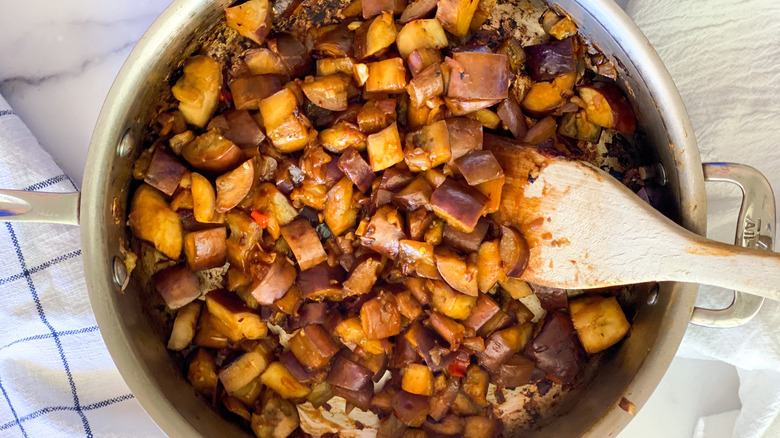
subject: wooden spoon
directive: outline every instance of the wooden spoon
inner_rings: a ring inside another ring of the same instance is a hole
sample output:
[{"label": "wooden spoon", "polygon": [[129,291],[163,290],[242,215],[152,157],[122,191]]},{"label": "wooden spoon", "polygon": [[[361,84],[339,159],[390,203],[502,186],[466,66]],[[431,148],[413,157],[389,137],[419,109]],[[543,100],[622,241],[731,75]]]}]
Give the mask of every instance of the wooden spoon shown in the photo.
[{"label": "wooden spoon", "polygon": [[485,148],[492,150],[504,169],[506,177],[500,209],[496,218],[501,223],[511,224],[525,235],[530,247],[529,263],[521,279],[540,285],[568,289],[585,289],[657,281],[677,281],[712,285],[736,290],[780,301],[780,254],[730,245],[710,240],[690,232],[668,219],[607,173],[587,163],[546,156],[535,149],[493,137],[497,141],[485,142]]}]

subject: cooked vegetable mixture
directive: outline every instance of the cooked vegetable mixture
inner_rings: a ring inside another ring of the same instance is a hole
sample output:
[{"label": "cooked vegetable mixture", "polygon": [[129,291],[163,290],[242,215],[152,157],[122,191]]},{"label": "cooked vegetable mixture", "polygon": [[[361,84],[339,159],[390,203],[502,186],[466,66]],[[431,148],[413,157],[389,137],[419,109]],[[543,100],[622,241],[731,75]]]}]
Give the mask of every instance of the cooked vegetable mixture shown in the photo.
[{"label": "cooked vegetable mixture", "polygon": [[[615,69],[605,57],[588,53],[572,19],[548,9],[539,20],[547,34],[538,44],[523,47],[513,37],[485,43],[475,36],[497,2],[484,0],[358,0],[342,11],[343,23],[309,30],[306,36],[274,32],[269,0],[250,0],[226,10],[227,25],[254,43],[227,65],[203,54],[189,58],[171,91],[179,106],[159,115],[159,140],[137,160],[133,175],[143,181],[133,194],[129,223],[133,235],[173,262],[152,277],[155,287],[175,317],[167,347],[186,357],[188,381],[218,408],[262,438],[307,433],[299,408],[329,410],[336,400],[346,400],[346,412],[373,411],[382,437],[454,436],[499,437],[502,429],[487,395],[491,383],[500,391],[546,380],[562,386],[574,383],[588,357],[618,343],[630,328],[616,297],[588,293],[569,300],[565,291],[530,285],[521,280],[530,252],[522,233],[490,218],[500,205],[505,176],[502,165],[484,145],[494,142],[534,146],[548,154],[571,156],[582,142],[598,143],[604,129],[632,135],[636,121],[631,106],[614,83]],[[225,271],[222,286],[203,294],[197,271]]]}]

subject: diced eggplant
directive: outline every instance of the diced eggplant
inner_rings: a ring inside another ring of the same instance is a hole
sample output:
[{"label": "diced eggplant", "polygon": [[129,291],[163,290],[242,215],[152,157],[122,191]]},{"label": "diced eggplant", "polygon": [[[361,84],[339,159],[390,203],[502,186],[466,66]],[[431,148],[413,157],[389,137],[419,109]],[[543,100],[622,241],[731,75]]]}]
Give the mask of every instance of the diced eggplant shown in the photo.
[{"label": "diced eggplant", "polygon": [[281,255],[277,254],[275,259],[262,277],[254,280],[251,287],[251,294],[260,305],[271,305],[277,300],[283,297],[293,284],[297,275],[295,268],[287,258]]},{"label": "diced eggplant", "polygon": [[426,167],[414,166],[409,166],[412,171],[424,171],[438,166],[449,161],[452,155],[449,141],[450,137],[447,124],[443,119],[428,125],[417,131],[408,134],[406,138],[407,152],[407,164],[411,164],[411,160],[408,160],[409,150],[416,151],[420,149],[426,157]]},{"label": "diced eggplant", "polygon": [[370,134],[378,132],[387,127],[392,123],[396,121],[397,116],[396,111],[396,99],[392,99],[369,100],[360,110],[357,115],[357,122],[361,131],[366,134]]},{"label": "diced eggplant", "polygon": [[526,123],[525,117],[520,106],[514,97],[515,96],[510,96],[498,105],[497,113],[500,117],[503,123],[516,139],[523,139],[528,129]]},{"label": "diced eggplant", "polygon": [[451,378],[445,380],[445,384],[442,388],[437,388],[432,397],[430,404],[431,409],[429,414],[432,419],[439,422],[449,410],[459,391],[460,387],[459,379]]},{"label": "diced eggplant", "polygon": [[344,173],[358,188],[363,193],[367,192],[370,188],[375,176],[371,168],[355,148],[349,147],[344,152],[338,160],[338,166]]},{"label": "diced eggplant", "polygon": [[342,294],[345,298],[350,296],[361,295],[368,293],[377,281],[380,267],[382,266],[380,258],[370,256],[366,256],[356,261],[348,279],[343,284],[343,290]]},{"label": "diced eggplant", "polygon": [[292,330],[296,330],[310,324],[325,324],[329,313],[329,305],[325,302],[309,302],[299,308],[297,315],[292,316],[289,320],[289,328]]},{"label": "diced eggplant", "polygon": [[482,292],[478,297],[473,309],[468,317],[464,322],[465,326],[477,332],[484,326],[501,311],[500,307],[496,304],[494,300]]},{"label": "diced eggplant", "polygon": [[200,289],[197,277],[187,268],[183,266],[178,266],[165,269],[154,275],[153,280],[155,288],[162,297],[169,308],[173,310],[178,309],[193,301],[200,296]]},{"label": "diced eggplant", "polygon": [[538,368],[564,383],[571,383],[578,374],[585,359],[585,353],[575,331],[571,318],[565,313],[554,311],[547,314],[539,332],[533,340],[527,344],[524,352],[526,356],[536,363]]},{"label": "diced eggplant", "polygon": [[245,51],[243,55],[244,64],[250,71],[253,75],[271,75],[288,76],[290,73],[287,67],[276,53],[266,48],[253,48]]},{"label": "diced eggplant", "polygon": [[353,69],[355,62],[353,58],[349,57],[339,57],[335,58],[328,58],[318,59],[316,62],[316,68],[317,76],[326,76],[341,73],[351,76],[353,73]]},{"label": "diced eggplant", "polygon": [[424,238],[424,234],[435,218],[435,215],[425,209],[418,209],[407,213],[407,231],[411,240],[422,241]]},{"label": "diced eggplant", "polygon": [[483,127],[493,130],[497,130],[501,125],[501,118],[494,112],[488,109],[484,108],[477,111],[467,115],[469,118],[473,118],[481,123]]},{"label": "diced eggplant", "polygon": [[433,393],[433,387],[434,381],[432,372],[427,366],[420,364],[409,364],[403,371],[403,375],[401,385],[402,390],[414,394],[425,396],[431,396]]},{"label": "diced eggplant", "polygon": [[157,250],[173,260],[177,260],[181,254],[183,241],[183,231],[181,221],[177,213],[171,209],[161,193],[149,185],[143,184],[138,188],[133,196],[129,217],[129,222],[133,235],[140,239],[151,242]]},{"label": "diced eggplant", "polygon": [[469,29],[472,33],[474,33],[480,30],[482,26],[487,20],[490,16],[498,0],[479,0],[478,4],[470,24]]},{"label": "diced eggplant", "polygon": [[226,221],[230,230],[230,237],[226,243],[227,251],[227,256],[229,263],[245,272],[250,272],[251,255],[257,244],[262,236],[262,228],[246,214],[238,210],[234,210],[227,213],[226,217]]},{"label": "diced eggplant", "polygon": [[564,136],[593,143],[598,143],[602,132],[602,128],[588,120],[585,109],[577,112],[566,113],[561,119],[558,129],[558,133]]},{"label": "diced eggplant", "polygon": [[198,349],[190,363],[188,369],[187,377],[190,382],[197,391],[206,396],[211,397],[216,390],[218,382],[218,377],[216,371],[216,363],[214,357],[204,348]]},{"label": "diced eggplant", "polygon": [[493,383],[502,388],[515,388],[530,383],[532,374],[536,366],[533,362],[521,355],[514,355],[501,365],[497,369],[491,376]]},{"label": "diced eggplant", "polygon": [[480,0],[439,0],[436,18],[447,31],[458,37],[465,37],[468,32],[476,10]]},{"label": "diced eggplant", "polygon": [[344,398],[348,403],[353,405],[360,409],[365,411],[369,410],[374,393],[373,388],[373,383],[370,381],[357,391],[347,389],[336,386],[331,386],[331,389],[334,396],[338,396]]},{"label": "diced eggplant", "polygon": [[522,234],[515,229],[510,227],[502,226],[502,235],[500,243],[500,251],[501,259],[504,269],[505,274],[509,277],[520,277],[527,267],[529,255],[529,249],[527,241]]},{"label": "diced eggplant", "polygon": [[282,364],[298,382],[305,384],[310,384],[317,376],[320,372],[307,369],[296,357],[292,351],[287,351],[280,356],[279,359]]},{"label": "diced eggplant", "polygon": [[537,82],[532,85],[525,96],[522,101],[522,108],[530,115],[534,117],[541,118],[562,108],[569,97],[573,94],[572,89],[576,75],[574,72],[557,77],[551,82]]},{"label": "diced eggplant", "polygon": [[526,60],[526,56],[524,51],[517,39],[513,37],[509,37],[500,45],[496,51],[496,53],[507,55],[511,72],[516,72],[524,66]]},{"label": "diced eggplant", "polygon": [[416,0],[408,5],[403,11],[398,21],[400,24],[405,24],[411,21],[421,19],[431,15],[431,14],[437,6],[438,0]]},{"label": "diced eggplant", "polygon": [[240,147],[254,147],[259,145],[266,139],[265,135],[248,111],[231,109],[211,119],[207,127],[208,130],[215,128],[219,129],[223,136]]},{"label": "diced eggplant", "polygon": [[422,207],[427,207],[430,202],[430,197],[433,191],[433,187],[426,181],[424,177],[419,176],[399,192],[393,195],[392,200],[393,204],[406,211],[414,211]]},{"label": "diced eggplant", "polygon": [[317,106],[333,111],[343,111],[347,109],[348,105],[348,88],[350,84],[351,78],[343,73],[338,73],[328,76],[315,78],[309,77],[301,84],[301,88],[308,99]]},{"label": "diced eggplant", "polygon": [[154,149],[153,154],[144,178],[144,182],[159,190],[168,196],[172,196],[177,188],[183,176],[187,173],[187,169],[176,157],[169,153],[166,148],[159,146]]},{"label": "diced eggplant", "polygon": [[218,223],[222,221],[222,215],[216,212],[216,194],[211,182],[202,175],[193,172],[190,176],[191,180],[191,187],[193,207],[193,212],[195,220],[201,223]]},{"label": "diced eggplant", "polygon": [[369,135],[367,139],[367,148],[372,170],[376,172],[386,169],[402,161],[403,161],[403,153],[400,138],[396,124],[394,123],[383,130],[375,134]]},{"label": "diced eggplant", "polygon": [[298,277],[298,284],[302,297],[306,299],[317,299],[341,297],[341,284],[344,279],[344,270],[339,266],[331,267],[325,261],[300,273]]},{"label": "diced eggplant", "polygon": [[448,223],[457,229],[469,233],[473,231],[487,204],[487,198],[475,189],[448,178],[435,189],[431,196],[431,206],[434,212]]},{"label": "diced eggplant", "polygon": [[226,229],[222,227],[213,228],[189,233],[185,236],[184,243],[184,248],[188,266],[193,271],[209,269],[223,266],[227,260],[226,237]]},{"label": "diced eggplant", "polygon": [[496,372],[502,364],[506,362],[512,355],[516,353],[510,344],[509,340],[501,330],[490,335],[485,341],[485,351],[477,353],[478,362],[491,372]]},{"label": "diced eggplant", "polygon": [[610,82],[596,82],[579,88],[579,96],[586,104],[585,112],[589,121],[599,126],[610,129],[614,129],[624,134],[631,135],[634,133],[636,126],[636,117],[630,104],[624,95],[614,83]]},{"label": "diced eggplant", "polygon": [[354,37],[348,26],[348,23],[344,22],[323,33],[322,35],[316,38],[312,52],[315,56],[320,57],[326,56],[339,58],[344,57],[349,57],[353,56],[354,48]]},{"label": "diced eggplant", "polygon": [[345,121],[341,121],[328,128],[320,132],[319,138],[321,143],[324,148],[331,152],[338,153],[344,152],[347,148],[352,147],[358,150],[364,150],[366,146],[366,137],[355,124]]},{"label": "diced eggplant", "polygon": [[438,312],[433,312],[430,317],[431,327],[449,343],[451,350],[455,350],[459,347],[465,336],[465,327],[459,323]]},{"label": "diced eggplant", "polygon": [[309,387],[304,385],[297,381],[291,373],[279,362],[272,362],[260,376],[260,381],[266,386],[274,391],[280,396],[285,399],[306,397],[311,391]]},{"label": "diced eggplant", "polygon": [[487,214],[497,212],[499,209],[502,195],[503,187],[505,183],[505,177],[501,177],[493,180],[484,182],[475,186],[476,189],[488,198],[488,202],[484,212]]},{"label": "diced eggplant", "polygon": [[528,286],[539,299],[540,304],[544,310],[552,311],[557,310],[568,309],[569,305],[567,291],[563,289],[540,286],[538,285]]},{"label": "diced eggplant", "polygon": [[[446,97],[444,99],[445,104],[450,115],[457,116],[472,115],[480,110],[485,109],[500,103],[503,99],[458,99]],[[477,120],[480,125],[485,126],[482,122]]]},{"label": "diced eggplant", "polygon": [[261,320],[260,316],[251,309],[247,307],[244,303],[236,294],[223,290],[216,290],[209,292],[206,296],[206,304],[212,319],[221,323],[220,330],[233,341],[236,342],[242,339],[260,339],[266,336],[268,330],[265,322]]},{"label": "diced eggplant", "polygon": [[456,253],[444,247],[436,247],[435,254],[436,267],[443,280],[458,292],[475,297],[478,295],[477,274],[477,267],[460,256]]},{"label": "diced eggplant", "polygon": [[254,181],[255,173],[254,158],[246,161],[233,170],[220,176],[216,180],[216,213],[223,213],[232,209],[240,203],[249,193],[252,187]]},{"label": "diced eggplant", "polygon": [[329,190],[323,211],[324,221],[330,229],[334,236],[339,236],[347,230],[355,226],[358,210],[352,206],[353,190],[353,183],[345,176]]},{"label": "diced eggplant", "polygon": [[355,46],[354,44],[355,57],[360,60],[376,54],[390,46],[395,42],[397,33],[392,13],[387,10],[380,15],[373,19],[362,24],[355,32]]},{"label": "diced eggplant", "polygon": [[586,352],[592,354],[605,350],[620,341],[629,331],[630,325],[615,297],[587,296],[572,301],[569,306],[574,327]]},{"label": "diced eggplant", "polygon": [[171,350],[178,351],[182,350],[189,346],[195,335],[196,328],[202,305],[199,301],[192,301],[178,310],[169,339],[166,347]]},{"label": "diced eggplant", "polygon": [[369,19],[383,12],[388,11],[398,15],[403,11],[407,4],[406,0],[362,0],[362,13],[364,19]]},{"label": "diced eggplant", "polygon": [[462,387],[463,392],[471,398],[477,405],[484,407],[488,405],[488,402],[486,398],[489,381],[489,377],[488,373],[481,369],[478,365],[475,364],[468,367],[466,377],[463,382]]},{"label": "diced eggplant", "polygon": [[182,76],[172,88],[172,94],[179,102],[179,109],[187,123],[201,128],[205,126],[217,107],[222,86],[222,67],[218,61],[206,56],[198,55],[188,59],[184,67]]},{"label": "diced eggplant", "polygon": [[437,279],[441,278],[436,268],[434,256],[434,246],[428,243],[411,240],[399,240],[399,250],[398,259],[402,272],[406,275],[414,275],[426,278]]},{"label": "diced eggplant", "polygon": [[241,35],[252,40],[262,46],[273,25],[273,10],[268,0],[249,0],[249,1],[225,10],[226,21],[228,26],[235,30]]},{"label": "diced eggplant", "polygon": [[422,306],[410,291],[402,291],[396,295],[400,314],[410,320],[414,320],[421,316],[422,312]]},{"label": "diced eggplant", "polygon": [[380,354],[384,352],[381,342],[377,340],[369,340],[365,332],[364,331],[359,317],[353,317],[342,320],[336,327],[335,332],[343,343],[354,343],[359,345],[371,354]]},{"label": "diced eggplant", "polygon": [[276,148],[283,152],[293,152],[302,149],[308,142],[309,138],[308,127],[297,115],[298,111],[297,97],[293,91],[288,88],[283,88],[282,90],[262,100],[259,107],[268,137]]},{"label": "diced eggplant", "polygon": [[262,100],[276,93],[282,89],[281,83],[276,75],[270,74],[262,74],[233,80],[228,84],[230,88],[236,110],[257,110]]},{"label": "diced eggplant", "polygon": [[455,228],[447,224],[444,225],[443,236],[443,243],[448,246],[456,250],[467,253],[474,253],[478,251],[483,240],[489,228],[489,221],[485,219],[480,219],[472,233],[466,233]]},{"label": "diced eggplant", "polygon": [[396,45],[401,56],[405,59],[414,51],[418,49],[441,49],[448,46],[449,42],[440,21],[436,19],[421,19],[407,22],[398,33],[396,40]]},{"label": "diced eggplant", "polygon": [[409,83],[407,87],[407,91],[410,97],[410,103],[418,108],[426,104],[431,98],[444,94],[444,83],[442,77],[440,64],[433,64],[428,67],[415,76]]},{"label": "diced eggplant", "polygon": [[440,50],[432,48],[422,47],[412,50],[407,59],[407,63],[410,71],[412,73],[412,77],[415,77],[430,66],[438,63],[439,64],[444,60]]},{"label": "diced eggplant", "polygon": [[313,62],[308,50],[297,38],[289,34],[279,34],[272,40],[268,41],[267,46],[275,53],[276,53],[287,68],[291,77],[301,77],[306,75],[312,70]]},{"label": "diced eggplant", "polygon": [[272,354],[261,347],[243,354],[221,370],[219,373],[219,378],[227,393],[231,394],[247,385],[257,378],[267,367],[271,361]]},{"label": "diced eggplant", "polygon": [[274,310],[290,315],[295,315],[302,304],[302,298],[299,290],[297,286],[291,286],[283,296],[272,303],[272,306]]},{"label": "diced eggplant", "polygon": [[242,150],[232,142],[226,138],[217,129],[213,129],[197,137],[182,148],[182,155],[191,165],[197,169],[209,172],[221,173],[233,169],[246,159],[246,157]]},{"label": "diced eggplant", "polygon": [[452,288],[446,283],[442,281],[428,280],[428,286],[432,294],[432,306],[438,311],[451,318],[459,320],[464,320],[468,318],[476,302],[476,297],[460,293]]},{"label": "diced eggplant", "polygon": [[361,307],[360,312],[360,317],[364,332],[369,340],[374,339],[383,339],[400,334],[400,314],[397,302],[394,295],[390,293],[386,293],[365,302]]},{"label": "diced eggplant", "polygon": [[499,280],[499,284],[501,285],[502,289],[509,293],[509,294],[513,299],[518,300],[533,294],[533,291],[527,283],[517,278],[509,277],[504,279]]},{"label": "diced eggplant", "polygon": [[209,314],[208,308],[203,306],[193,344],[200,347],[216,349],[227,348],[229,345],[230,341],[226,335],[216,327],[220,323]]},{"label": "diced eggplant", "polygon": [[260,185],[249,207],[253,210],[259,211],[268,218],[268,223],[266,229],[273,238],[277,239],[280,235],[280,227],[290,223],[297,217],[298,212],[290,203],[289,199],[280,192],[273,184],[267,182]]},{"label": "diced eggplant", "polygon": [[325,380],[331,385],[353,391],[358,391],[371,383],[373,374],[370,370],[340,355],[333,360],[331,369]]},{"label": "diced eggplant", "polygon": [[252,413],[250,426],[256,437],[263,438],[285,438],[291,435],[298,427],[300,423],[298,412],[294,404],[277,397],[273,397],[266,401],[259,413],[256,412]]},{"label": "diced eggplant", "polygon": [[478,272],[477,277],[478,285],[480,292],[486,293],[491,290],[496,283],[504,276],[504,272],[500,257],[499,240],[493,240],[482,243],[479,248],[477,258],[477,266]]},{"label": "diced eggplant", "polygon": [[368,70],[368,77],[365,83],[365,90],[368,92],[376,92],[399,93],[404,91],[407,84],[405,66],[402,58],[390,58],[385,60],[367,64]]},{"label": "diced eggplant", "polygon": [[289,340],[290,349],[301,363],[311,369],[320,369],[329,363],[331,358],[339,351],[339,348],[321,324],[311,324],[305,326],[293,336]]},{"label": "diced eggplant", "polygon": [[370,220],[364,232],[360,237],[361,244],[368,247],[381,254],[393,259],[398,255],[398,245],[400,240],[405,238],[402,221],[397,211],[388,206],[384,206],[378,210]]},{"label": "diced eggplant", "polygon": [[392,404],[395,415],[406,425],[412,427],[419,427],[424,423],[427,416],[430,411],[429,398],[425,396],[414,394],[401,390],[394,395]]},{"label": "diced eggplant", "polygon": [[576,72],[577,64],[575,45],[574,38],[570,37],[559,41],[552,41],[540,44],[528,46],[524,48],[527,55],[526,64],[529,73],[532,78],[537,81],[549,81],[561,75]]},{"label": "diced eggplant", "polygon": [[473,186],[505,176],[502,168],[491,151],[483,150],[479,151],[473,151],[455,160],[455,164],[468,183]]},{"label": "diced eggplant", "polygon": [[534,126],[530,128],[523,140],[526,143],[532,145],[539,145],[548,140],[554,140],[556,136],[557,123],[555,118],[548,116],[538,121]]},{"label": "diced eggplant", "polygon": [[483,139],[483,131],[482,126],[478,121],[467,118],[454,117],[445,119],[449,135],[449,140],[451,152],[451,162],[465,155],[469,152],[482,149]]},{"label": "diced eggplant", "polygon": [[325,261],[327,256],[316,232],[305,218],[300,218],[282,227],[281,232],[296,258],[302,272],[303,271]]},{"label": "diced eggplant", "polygon": [[459,52],[453,54],[451,66],[454,66],[451,74],[447,91],[447,97],[464,100],[475,99],[489,100],[494,99],[504,99],[508,97],[509,74],[508,60],[506,55],[480,53],[474,52]]}]

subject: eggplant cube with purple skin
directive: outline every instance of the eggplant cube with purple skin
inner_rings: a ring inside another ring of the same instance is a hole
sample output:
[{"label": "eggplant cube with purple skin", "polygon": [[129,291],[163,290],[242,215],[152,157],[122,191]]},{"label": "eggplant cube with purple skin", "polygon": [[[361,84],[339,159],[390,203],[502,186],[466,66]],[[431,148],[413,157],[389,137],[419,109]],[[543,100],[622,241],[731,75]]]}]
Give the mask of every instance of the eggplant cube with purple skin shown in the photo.
[{"label": "eggplant cube with purple skin", "polygon": [[452,179],[448,178],[435,189],[431,196],[431,206],[434,212],[452,226],[462,231],[469,233],[475,229],[479,219],[483,214],[488,201],[484,195],[475,189],[460,183]]}]

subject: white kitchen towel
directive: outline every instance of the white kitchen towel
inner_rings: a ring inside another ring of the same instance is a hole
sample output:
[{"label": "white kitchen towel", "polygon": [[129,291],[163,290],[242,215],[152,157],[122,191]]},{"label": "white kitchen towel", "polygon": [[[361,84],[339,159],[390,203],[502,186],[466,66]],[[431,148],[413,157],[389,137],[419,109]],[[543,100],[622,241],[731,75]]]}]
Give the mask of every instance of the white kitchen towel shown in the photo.
[{"label": "white kitchen towel", "polygon": [[[667,66],[685,102],[704,161],[731,161],[751,165],[764,173],[775,188],[776,194],[780,194],[780,33],[780,0],[629,0],[626,9],[651,42]],[[743,407],[738,413],[728,412],[700,419],[694,436],[705,438],[726,427],[733,428],[732,436],[736,438],[780,438],[780,305],[767,301],[756,318],[743,327],[721,330],[690,326],[677,355],[686,357],[721,360],[737,366],[740,383],[739,396]],[[708,184],[708,236],[722,241],[733,242],[739,198],[739,191]],[[702,287],[697,304],[707,307],[723,307],[725,291]]]},{"label": "white kitchen towel", "polygon": [[[72,226],[0,222],[0,437],[60,437],[157,436],[161,434],[135,400],[113,364],[98,330],[89,302],[83,275],[79,229]],[[27,128],[0,95],[0,188],[54,192],[72,192],[76,187],[40,146]]]}]

